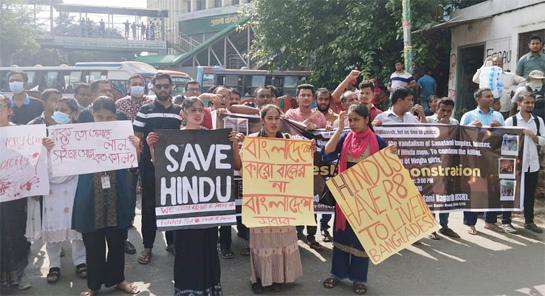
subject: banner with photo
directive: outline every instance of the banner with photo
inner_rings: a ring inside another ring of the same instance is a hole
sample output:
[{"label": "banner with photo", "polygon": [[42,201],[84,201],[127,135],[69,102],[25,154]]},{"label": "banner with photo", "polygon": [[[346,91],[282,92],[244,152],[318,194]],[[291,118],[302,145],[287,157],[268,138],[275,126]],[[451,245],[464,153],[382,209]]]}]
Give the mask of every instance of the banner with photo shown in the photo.
[{"label": "banner with photo", "polygon": [[159,230],[191,229],[206,228],[222,225],[236,224],[235,209],[235,192],[233,184],[233,146],[229,139],[230,130],[221,129],[219,130],[157,130],[159,141],[154,145],[155,161],[155,173],[157,193],[156,198],[156,206],[157,226]]},{"label": "banner with photo", "polygon": [[429,208],[434,212],[471,211],[481,212],[486,211],[521,211],[524,186],[523,162],[528,161],[524,157],[524,139],[522,128],[510,127],[481,127],[432,124],[397,124],[375,127],[375,133],[385,139],[389,145],[398,145],[399,156]]}]

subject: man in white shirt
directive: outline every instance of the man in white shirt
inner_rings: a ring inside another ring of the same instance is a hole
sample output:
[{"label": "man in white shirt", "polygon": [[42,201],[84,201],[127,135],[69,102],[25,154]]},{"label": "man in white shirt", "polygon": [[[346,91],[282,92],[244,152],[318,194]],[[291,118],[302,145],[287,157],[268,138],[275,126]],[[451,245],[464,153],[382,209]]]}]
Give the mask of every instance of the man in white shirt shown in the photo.
[{"label": "man in white shirt", "polygon": [[[388,84],[387,89],[390,94],[390,99],[392,98],[393,92],[397,89],[401,87],[416,88],[416,82],[412,75],[404,70],[404,66],[403,61],[400,60],[395,62],[395,67],[396,71],[392,73],[390,77],[390,81]],[[393,102],[390,103],[393,104]]]},{"label": "man in white shirt", "polygon": [[[379,126],[385,123],[427,123],[423,107],[417,104],[413,106],[413,96],[411,92],[408,88],[403,87],[395,90],[392,94],[392,107],[388,110],[382,113],[378,114],[375,118],[372,123],[373,126]],[[414,110],[420,117],[420,120],[417,120],[409,111]]]},{"label": "man in white shirt", "polygon": [[[527,160],[522,169],[525,175],[524,188],[524,206],[525,228],[537,233],[541,233],[544,231],[534,223],[534,195],[538,179],[540,166],[537,145],[545,145],[545,125],[543,119],[531,114],[534,108],[535,94],[528,92],[524,92],[519,94],[517,103],[520,108],[520,112],[513,116],[508,118],[505,123],[506,126],[513,126],[524,127],[523,133],[525,137],[526,154],[524,156]],[[516,231],[511,224],[511,212],[504,212],[502,219],[502,227],[509,233],[511,229]]]},{"label": "man in white shirt", "polygon": [[[509,115],[509,113],[511,106],[511,97],[514,91],[516,91],[518,87],[524,86],[525,82],[524,78],[513,73],[502,71],[503,86],[503,90],[500,100],[501,107],[499,111],[506,119]],[[473,77],[473,82],[479,84],[481,71],[485,66],[486,62],[490,61],[492,62],[492,66],[496,66],[503,69],[503,57],[498,55],[494,55],[486,59],[482,67],[477,70]]]}]

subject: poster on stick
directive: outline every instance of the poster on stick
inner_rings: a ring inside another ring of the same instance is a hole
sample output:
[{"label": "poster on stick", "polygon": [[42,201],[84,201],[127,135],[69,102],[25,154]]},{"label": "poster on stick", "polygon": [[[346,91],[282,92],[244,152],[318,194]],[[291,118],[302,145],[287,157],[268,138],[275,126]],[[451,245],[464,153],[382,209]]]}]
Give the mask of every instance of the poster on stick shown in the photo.
[{"label": "poster on stick", "polygon": [[244,141],[243,164],[242,174],[244,179],[243,186],[242,221],[248,227],[282,226],[289,225],[316,225],[313,208],[313,156],[311,152],[311,145],[312,141],[304,140],[246,137]]},{"label": "poster on stick", "polygon": [[46,135],[46,129],[45,125],[32,125],[28,126],[14,126],[0,127],[0,190],[0,202],[4,202],[18,199],[30,196],[45,195],[49,193],[49,183],[47,163],[47,149],[42,145],[42,140]]},{"label": "poster on stick", "polygon": [[412,182],[408,172],[401,163],[397,155],[391,153],[389,149],[383,149],[329,180],[327,184],[335,198],[337,207],[340,207],[373,264],[377,264],[422,238],[441,228],[424,201],[418,190]]},{"label": "poster on stick", "polygon": [[49,138],[55,142],[55,146],[50,150],[53,177],[62,176],[85,174],[138,167],[136,149],[128,138],[133,134],[133,128],[131,122],[127,120],[121,121],[114,121],[56,125],[48,127],[49,134]]},{"label": "poster on stick", "polygon": [[156,208],[157,226],[159,230],[193,229],[206,228],[222,225],[236,224],[235,209],[235,195],[233,177],[233,144],[229,140],[230,129],[221,129],[219,130],[157,130],[159,141],[154,145],[156,186]]}]

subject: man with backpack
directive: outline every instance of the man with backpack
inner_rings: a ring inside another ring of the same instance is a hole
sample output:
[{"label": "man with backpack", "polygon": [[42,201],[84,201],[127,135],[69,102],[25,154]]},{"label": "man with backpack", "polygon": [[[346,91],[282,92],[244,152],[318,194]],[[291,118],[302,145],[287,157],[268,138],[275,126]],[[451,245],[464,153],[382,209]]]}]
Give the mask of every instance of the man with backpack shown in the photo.
[{"label": "man with backpack", "polygon": [[[524,227],[536,233],[541,233],[544,231],[534,223],[534,196],[539,174],[540,165],[538,153],[538,145],[545,145],[545,125],[543,119],[532,114],[534,107],[537,95],[531,92],[522,92],[517,96],[518,100],[517,104],[521,110],[515,115],[508,118],[505,122],[505,126],[513,126],[524,127],[523,133],[525,136],[525,141],[528,145],[524,157],[528,160],[523,165],[522,170],[525,174],[524,187],[524,214],[525,222]],[[511,212],[504,212],[502,219],[502,226],[506,232],[513,233],[517,231],[511,226]]]}]

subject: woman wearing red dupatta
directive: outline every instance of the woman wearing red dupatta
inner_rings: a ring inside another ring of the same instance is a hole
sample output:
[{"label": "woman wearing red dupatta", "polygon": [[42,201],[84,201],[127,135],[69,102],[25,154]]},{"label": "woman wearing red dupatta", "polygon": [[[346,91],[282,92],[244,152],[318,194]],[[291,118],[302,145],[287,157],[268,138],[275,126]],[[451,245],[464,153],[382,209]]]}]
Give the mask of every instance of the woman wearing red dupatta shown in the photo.
[{"label": "woman wearing red dupatta", "polygon": [[[387,147],[386,142],[375,134],[370,123],[369,110],[361,103],[350,106],[347,112],[341,112],[339,119],[340,126],[322,151],[324,161],[332,161],[338,159],[338,172],[341,173],[379,150]],[[356,294],[363,295],[368,291],[366,287],[369,259],[359,240],[339,207],[336,207],[333,241],[332,275],[323,282],[325,288],[333,288],[342,280],[347,278],[353,282],[353,289]],[[344,123],[347,117],[351,131],[343,135]],[[391,146],[392,152],[397,154],[397,147]]]}]

